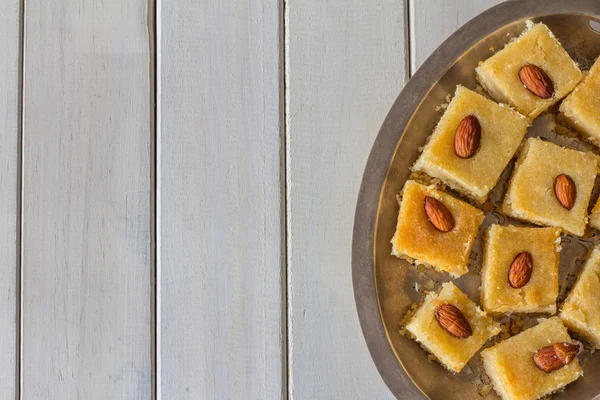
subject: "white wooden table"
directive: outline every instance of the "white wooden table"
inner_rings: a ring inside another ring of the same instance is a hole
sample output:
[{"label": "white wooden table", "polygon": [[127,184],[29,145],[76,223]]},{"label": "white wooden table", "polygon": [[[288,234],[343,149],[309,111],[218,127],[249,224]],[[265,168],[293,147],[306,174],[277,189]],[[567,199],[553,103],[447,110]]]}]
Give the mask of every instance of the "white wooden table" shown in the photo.
[{"label": "white wooden table", "polygon": [[355,203],[365,161],[380,124],[408,77],[447,36],[471,18],[499,0],[205,0],[0,0],[0,199],[1,211],[0,259],[0,399],[387,399],[392,397],[371,362],[357,321],[350,275],[350,244]]}]

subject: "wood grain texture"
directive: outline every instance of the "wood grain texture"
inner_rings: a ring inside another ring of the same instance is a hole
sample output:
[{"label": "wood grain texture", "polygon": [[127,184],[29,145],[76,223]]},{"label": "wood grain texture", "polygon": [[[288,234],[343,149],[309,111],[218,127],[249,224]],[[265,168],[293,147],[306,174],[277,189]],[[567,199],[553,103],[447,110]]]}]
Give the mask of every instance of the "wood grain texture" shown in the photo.
[{"label": "wood grain texture", "polygon": [[192,0],[171,0],[162,4],[160,65],[161,121],[160,165],[161,375],[162,399],[275,399],[285,397],[285,349],[283,257],[282,246],[282,188],[280,114],[280,7],[277,1],[252,1],[200,2]]},{"label": "wood grain texture", "polygon": [[152,394],[152,228],[153,168],[152,37],[149,4],[147,0],[61,0],[53,1],[31,0],[26,3],[25,29],[23,175],[23,314],[22,395],[24,399],[150,399]]},{"label": "wood grain texture", "polygon": [[0,60],[0,133],[1,137],[0,156],[0,206],[2,210],[0,221],[2,228],[0,232],[0,292],[0,362],[0,399],[14,399],[17,393],[17,356],[18,352],[17,329],[18,264],[19,188],[20,96],[20,0],[0,0],[0,46],[2,53]]},{"label": "wood grain texture", "polygon": [[286,25],[286,102],[288,217],[288,273],[289,391],[291,399],[392,399],[391,394],[378,374],[370,357],[359,325],[353,296],[351,274],[351,239],[355,206],[363,170],[372,144],[385,116],[402,87],[407,73],[406,67],[405,5],[399,0],[328,2],[317,0],[292,1],[287,2]]},{"label": "wood grain texture", "polygon": [[414,73],[436,48],[448,37],[468,21],[482,12],[495,5],[503,2],[503,0],[410,0],[410,31],[411,73]]}]

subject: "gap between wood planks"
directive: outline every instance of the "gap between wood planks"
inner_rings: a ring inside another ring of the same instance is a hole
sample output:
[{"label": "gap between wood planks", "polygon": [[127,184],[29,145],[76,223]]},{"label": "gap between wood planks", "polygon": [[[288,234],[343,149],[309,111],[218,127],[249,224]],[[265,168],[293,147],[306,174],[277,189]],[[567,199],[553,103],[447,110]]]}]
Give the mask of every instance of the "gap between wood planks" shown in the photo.
[{"label": "gap between wood planks", "polygon": [[281,395],[282,399],[290,399],[289,386],[290,379],[289,354],[291,347],[288,324],[289,297],[288,284],[288,270],[289,266],[288,251],[288,221],[287,216],[289,211],[288,190],[288,155],[287,126],[288,99],[287,82],[288,77],[287,52],[288,45],[287,36],[287,24],[288,20],[287,5],[287,0],[279,0],[279,64],[279,101],[280,149],[280,183],[281,189],[280,196],[282,200],[280,209],[281,237],[280,263],[281,275],[280,281],[281,291],[281,334],[282,340],[281,344],[282,358],[282,382]]},{"label": "gap between wood planks", "polygon": [[161,187],[160,172],[161,154],[160,150],[161,138],[161,110],[160,93],[161,87],[160,83],[161,61],[160,53],[161,47],[161,20],[160,20],[162,0],[149,0],[149,11],[148,22],[150,43],[149,45],[151,57],[150,73],[153,80],[151,87],[152,92],[150,97],[154,104],[150,104],[150,114],[152,118],[151,129],[154,135],[153,168],[151,168],[151,177],[154,194],[151,198],[150,208],[154,210],[153,221],[150,221],[153,232],[152,238],[151,263],[153,269],[152,274],[153,283],[151,291],[152,296],[151,305],[152,309],[151,318],[152,333],[151,337],[152,383],[152,397],[157,400],[162,398],[161,393],[161,359],[160,355],[161,319],[161,278],[161,264],[160,251],[161,237],[160,230],[161,226],[160,211],[161,200],[160,191]]},{"label": "gap between wood planks", "polygon": [[25,53],[24,49],[25,39],[25,0],[20,0],[19,14],[19,64],[18,68],[19,72],[19,104],[18,147],[18,163],[17,180],[18,184],[17,213],[18,217],[17,234],[17,272],[16,274],[17,278],[16,287],[18,291],[16,305],[16,318],[17,322],[16,327],[16,372],[15,376],[16,382],[16,388],[15,399],[22,400],[22,347],[23,317],[22,319],[23,289],[22,285],[23,279],[23,266],[22,259],[23,239],[22,235],[23,225],[23,143],[24,107],[24,83]]}]

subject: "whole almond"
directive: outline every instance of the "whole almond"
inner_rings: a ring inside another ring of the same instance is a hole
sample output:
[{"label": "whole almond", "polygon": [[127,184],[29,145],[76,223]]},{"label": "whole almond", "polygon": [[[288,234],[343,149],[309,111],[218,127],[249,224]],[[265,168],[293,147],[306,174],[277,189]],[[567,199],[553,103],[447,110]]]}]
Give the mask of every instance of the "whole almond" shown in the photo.
[{"label": "whole almond", "polygon": [[573,207],[576,201],[577,195],[577,191],[576,186],[574,182],[571,177],[565,174],[561,174],[556,177],[554,181],[554,189],[555,195],[560,204],[569,211]]},{"label": "whole almond", "polygon": [[436,199],[432,197],[426,196],[424,202],[424,207],[426,215],[429,220],[434,227],[438,230],[442,232],[448,232],[454,228],[455,222],[453,217],[451,213],[445,205]]},{"label": "whole almond", "polygon": [[531,64],[527,64],[521,68],[519,72],[519,78],[526,88],[535,95],[543,99],[547,99],[554,96],[554,88],[552,80],[548,76],[540,67]]},{"label": "whole almond", "polygon": [[529,281],[531,277],[533,264],[532,263],[532,255],[528,252],[521,252],[516,256],[511,265],[508,274],[508,280],[511,287],[516,288],[520,288],[526,285]]},{"label": "whole almond", "polygon": [[472,335],[473,331],[469,323],[462,312],[455,306],[447,303],[442,303],[436,307],[434,315],[441,328],[448,332],[452,336],[458,338],[467,338]]},{"label": "whole almond", "polygon": [[534,354],[533,359],[538,368],[548,373],[554,371],[563,367],[570,363],[576,356],[580,350],[579,346],[574,343],[557,343],[540,349]]},{"label": "whole almond", "polygon": [[460,123],[455,133],[454,142],[454,149],[455,153],[458,157],[466,159],[471,157],[475,154],[479,147],[481,138],[481,126],[477,117],[470,115],[464,118]]}]

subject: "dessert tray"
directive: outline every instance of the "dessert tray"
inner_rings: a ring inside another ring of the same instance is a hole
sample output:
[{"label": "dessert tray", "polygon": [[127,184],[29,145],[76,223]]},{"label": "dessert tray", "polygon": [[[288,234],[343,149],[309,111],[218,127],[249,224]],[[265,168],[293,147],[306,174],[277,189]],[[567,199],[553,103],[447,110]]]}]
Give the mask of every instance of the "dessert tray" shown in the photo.
[{"label": "dessert tray", "polygon": [[600,250],[592,251],[600,242],[600,206],[593,208],[599,196],[600,142],[584,132],[600,109],[582,85],[596,75],[600,86],[600,62],[588,73],[600,54],[600,2],[596,0],[520,0],[505,2],[477,16],[447,39],[427,60],[401,92],[382,125],[367,162],[357,204],[353,236],[352,268],[355,298],[361,326],[373,360],[390,390],[400,399],[498,399],[519,398],[534,399],[550,393],[553,399],[600,399],[600,353],[593,354],[600,345],[590,320],[582,321],[582,308],[597,309],[600,328],[600,294],[590,290],[600,277]]}]

